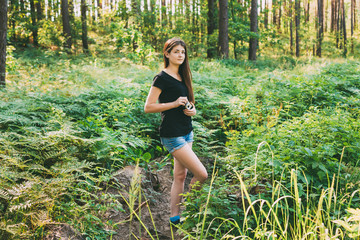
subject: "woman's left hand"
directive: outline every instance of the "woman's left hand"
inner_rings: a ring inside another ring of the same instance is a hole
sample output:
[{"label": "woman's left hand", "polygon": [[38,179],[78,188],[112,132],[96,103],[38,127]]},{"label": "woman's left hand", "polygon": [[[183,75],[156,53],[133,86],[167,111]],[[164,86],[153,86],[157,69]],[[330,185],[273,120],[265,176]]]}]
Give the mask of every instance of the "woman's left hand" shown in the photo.
[{"label": "woman's left hand", "polygon": [[196,109],[194,104],[190,102],[190,103],[193,107],[189,110],[190,109],[185,109],[183,110],[185,115],[189,116],[193,116],[196,115]]}]

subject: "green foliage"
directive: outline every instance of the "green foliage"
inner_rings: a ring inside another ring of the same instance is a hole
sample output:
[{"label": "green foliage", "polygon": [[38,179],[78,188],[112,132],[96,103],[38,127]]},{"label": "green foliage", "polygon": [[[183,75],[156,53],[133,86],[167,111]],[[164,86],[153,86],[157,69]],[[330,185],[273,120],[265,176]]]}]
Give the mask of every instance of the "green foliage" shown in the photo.
[{"label": "green foliage", "polygon": [[[293,239],[297,236],[303,236],[299,229],[306,226],[315,227],[323,223],[333,231],[335,225],[326,221],[341,220],[350,225],[345,218],[345,209],[359,208],[358,184],[359,180],[359,89],[359,62],[354,60],[321,61],[308,59],[295,60],[291,57],[281,57],[277,59],[261,58],[255,64],[245,61],[192,59],[197,114],[193,119],[195,134],[194,151],[204,159],[217,159],[218,165],[213,169],[216,177],[201,190],[188,193],[183,229],[191,236],[214,238],[245,235],[260,239],[268,238],[272,226],[279,232],[290,217],[292,230],[282,239]],[[125,166],[137,164],[149,172],[161,169],[169,158],[159,142],[158,134],[159,114],[143,114],[143,106],[153,77],[158,70],[159,63],[149,62],[150,67],[136,64],[123,57],[128,56],[136,62],[141,62],[141,56],[120,48],[120,36],[114,33],[122,27],[121,23],[112,23],[113,31],[120,49],[110,55],[78,56],[68,57],[65,53],[33,49],[22,52],[11,52],[7,90],[1,91],[0,116],[0,237],[42,236],[46,231],[46,226],[55,222],[68,223],[85,237],[102,239],[112,235],[113,223],[98,221],[108,209],[124,210],[115,195],[103,194],[102,187],[108,183],[112,173]],[[317,216],[315,212],[330,203],[331,190],[336,197],[328,215]],[[122,47],[132,49],[134,29],[128,28],[129,38],[125,38]],[[307,222],[300,218],[301,214],[315,220]],[[139,34],[136,43],[147,42]],[[278,209],[276,214],[270,211],[274,203]],[[296,204],[300,198],[307,200],[300,206]],[[316,205],[321,200],[324,205]]]},{"label": "green foliage", "polygon": [[11,46],[7,45],[6,52],[7,52],[6,61],[6,72],[13,71],[16,69],[16,61],[13,55],[13,53],[15,49],[13,46]]},{"label": "green foliage", "polygon": [[40,44],[45,47],[49,48],[53,46],[62,46],[65,40],[62,33],[62,29],[60,25],[56,22],[50,21],[43,21],[42,26],[39,30],[39,44]]},{"label": "green foliage", "polygon": [[[229,183],[222,177],[213,176],[211,181],[210,188],[205,187],[201,192],[194,191],[186,196],[191,202],[185,202],[187,219],[178,230],[191,239],[232,239],[236,238],[245,239],[267,239],[271,238],[282,239],[328,239],[335,238],[346,239],[358,236],[358,229],[356,225],[358,218],[358,211],[353,208],[348,211],[353,215],[343,221],[339,220],[330,221],[342,217],[339,207],[346,203],[351,203],[351,199],[346,196],[340,197],[335,188],[335,181],[333,181],[314,198],[314,194],[308,186],[304,189],[307,194],[301,198],[302,184],[298,182],[302,174],[292,168],[290,172],[290,183],[286,180],[281,180],[270,185],[262,184],[253,185],[257,178],[249,178],[244,182],[243,175],[251,169],[244,169],[242,173],[234,172],[237,178],[232,185],[238,187],[227,189]],[[345,228],[346,232],[340,230],[339,225]],[[352,195],[353,196],[359,191],[355,191]],[[215,182],[220,182],[216,187]],[[286,170],[283,175],[287,175]],[[207,199],[203,198],[207,195]]]},{"label": "green foliage", "polygon": [[127,57],[133,61],[138,62],[142,64],[151,62],[155,60],[157,56],[157,54],[152,46],[148,44],[143,33],[134,27],[129,28],[125,28],[125,22],[112,22],[110,27],[111,29],[111,37],[115,44],[117,50],[128,53]]},{"label": "green foliage", "polygon": [[[11,81],[7,90],[0,93],[3,100],[0,104],[0,177],[0,207],[1,215],[0,234],[15,239],[25,236],[32,236],[36,239],[45,234],[48,225],[59,223],[67,223],[79,231],[85,237],[102,239],[113,234],[107,230],[113,228],[112,223],[103,223],[99,220],[108,209],[123,211],[116,197],[110,194],[94,194],[102,190],[99,186],[104,181],[109,181],[111,173],[125,166],[141,160],[141,166],[150,168],[150,159],[159,156],[163,151],[155,137],[156,127],[156,116],[142,114],[144,95],[138,95],[140,88],[128,84],[128,88],[108,86],[104,88],[97,85],[96,89],[90,90],[94,80],[82,74],[83,70],[71,67],[71,60],[56,56],[59,67],[54,67],[55,59],[51,54],[33,50],[22,54],[22,60],[14,58],[18,63],[25,62],[13,70],[14,78],[24,69],[29,69],[29,85],[23,81]],[[72,91],[72,85],[78,86],[87,84],[83,92]],[[95,63],[105,67],[107,61],[100,61]],[[17,90],[17,84],[24,86],[21,91]],[[68,71],[62,71],[67,65]],[[79,80],[79,74],[85,78]],[[37,72],[31,69],[35,66]]]}]

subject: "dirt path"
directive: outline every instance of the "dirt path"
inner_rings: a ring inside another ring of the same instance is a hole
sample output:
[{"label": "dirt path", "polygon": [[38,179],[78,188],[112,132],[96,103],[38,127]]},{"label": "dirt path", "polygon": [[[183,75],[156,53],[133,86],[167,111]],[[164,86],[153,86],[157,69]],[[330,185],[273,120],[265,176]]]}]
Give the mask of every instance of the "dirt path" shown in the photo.
[{"label": "dirt path", "polygon": [[[151,174],[140,168],[135,168],[135,166],[128,166],[115,173],[113,179],[108,183],[103,186],[103,191],[96,193],[99,195],[106,193],[111,195],[125,211],[120,211],[113,209],[109,209],[105,214],[101,214],[100,219],[105,223],[112,222],[110,231],[111,229],[117,232],[112,236],[111,240],[124,240],[137,239],[146,240],[150,239],[169,240],[180,240],[181,238],[174,227],[171,229],[169,222],[170,210],[170,191],[173,177],[171,175],[171,165],[170,163],[163,168],[155,173]],[[69,225],[65,224],[51,224],[46,227],[47,235],[42,239],[47,240],[57,240],[61,239],[68,240],[81,240],[85,239],[81,234],[75,230]],[[188,185],[192,176],[190,172],[186,178],[185,189],[188,189]],[[129,205],[133,207],[137,215],[131,213]],[[128,203],[133,199],[133,205]],[[98,204],[107,204],[105,201]],[[140,192],[142,192],[141,197],[139,202]]]},{"label": "dirt path", "polygon": [[[170,173],[171,169],[171,165],[169,164],[155,174],[146,174],[144,170],[139,169],[137,174],[134,166],[128,166],[116,173],[115,178],[118,183],[122,184],[123,188],[120,191],[123,197],[118,199],[126,210],[126,212],[111,213],[106,221],[121,222],[116,230],[117,234],[113,236],[113,240],[137,239],[151,239],[150,234],[155,239],[167,240],[168,239],[182,239],[176,232],[176,228],[173,227],[173,231],[171,232],[169,221],[170,211],[170,192],[172,181],[172,177]],[[128,192],[132,192],[139,197],[138,191],[136,193],[137,185],[133,182],[140,181],[139,179],[134,181],[134,176],[141,176],[141,188],[146,198],[142,197],[140,205],[137,200],[133,208],[138,215],[142,222],[148,230],[147,232],[144,227],[140,222],[136,216],[130,214],[128,204],[124,201],[124,197],[128,202],[131,197]],[[113,194],[119,193],[119,189],[111,188],[107,190]],[[188,185],[191,176],[188,175],[186,185]],[[130,237],[131,235],[135,235],[137,237]],[[150,207],[151,214],[149,211]]]}]

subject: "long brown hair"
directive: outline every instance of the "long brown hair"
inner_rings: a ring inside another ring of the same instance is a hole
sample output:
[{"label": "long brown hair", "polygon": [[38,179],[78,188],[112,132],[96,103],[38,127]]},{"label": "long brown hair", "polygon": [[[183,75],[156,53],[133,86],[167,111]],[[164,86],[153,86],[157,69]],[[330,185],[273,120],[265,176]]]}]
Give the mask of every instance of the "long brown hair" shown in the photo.
[{"label": "long brown hair", "polygon": [[164,60],[164,66],[165,68],[169,66],[169,59],[165,56],[165,52],[170,53],[175,46],[181,45],[185,50],[185,57],[184,61],[179,67],[179,73],[184,82],[187,87],[189,94],[189,101],[195,103],[195,101],[192,84],[192,75],[189,64],[187,48],[185,42],[179,38],[173,38],[168,40],[167,40],[164,46],[163,52]]}]

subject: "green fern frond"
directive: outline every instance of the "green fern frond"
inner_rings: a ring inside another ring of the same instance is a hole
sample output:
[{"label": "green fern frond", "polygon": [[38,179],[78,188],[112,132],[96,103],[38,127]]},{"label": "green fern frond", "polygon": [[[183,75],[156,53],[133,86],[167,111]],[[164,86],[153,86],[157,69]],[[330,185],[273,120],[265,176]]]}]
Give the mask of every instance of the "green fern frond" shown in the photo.
[{"label": "green fern frond", "polygon": [[27,210],[27,209],[31,208],[32,204],[31,200],[29,200],[24,203],[19,203],[18,205],[14,205],[9,208],[9,211],[12,212]]},{"label": "green fern frond", "polygon": [[23,184],[18,184],[14,186],[10,189],[8,189],[8,193],[9,193],[14,196],[21,196],[23,192],[25,192],[33,186],[34,182],[28,181]]},{"label": "green fern frond", "polygon": [[9,194],[9,193],[1,189],[0,190],[0,198],[4,199],[5,200],[11,200],[12,198]]},{"label": "green fern frond", "polygon": [[56,165],[51,167],[52,170],[58,174],[64,175],[65,174],[76,172],[81,172],[85,169],[91,169],[95,164],[91,162],[85,160],[83,161],[74,161],[68,162],[64,164],[57,166]]}]

